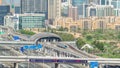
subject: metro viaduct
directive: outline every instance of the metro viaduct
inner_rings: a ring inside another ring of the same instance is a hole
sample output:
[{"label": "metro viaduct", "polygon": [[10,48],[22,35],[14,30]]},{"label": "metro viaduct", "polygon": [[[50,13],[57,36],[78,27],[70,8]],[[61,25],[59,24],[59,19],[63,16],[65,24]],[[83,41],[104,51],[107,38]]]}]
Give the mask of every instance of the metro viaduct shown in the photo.
[{"label": "metro viaduct", "polygon": [[93,61],[95,61],[99,63],[100,64],[109,64],[120,65],[120,59],[114,58],[73,58],[59,57],[47,57],[33,56],[0,56],[0,61],[3,62],[10,62],[14,63],[14,65],[15,67],[13,68],[18,68],[18,63],[23,62],[29,63],[27,62],[36,63],[55,63],[55,68],[57,68],[59,63],[69,63],[80,64],[78,63],[83,64],[88,64]]}]

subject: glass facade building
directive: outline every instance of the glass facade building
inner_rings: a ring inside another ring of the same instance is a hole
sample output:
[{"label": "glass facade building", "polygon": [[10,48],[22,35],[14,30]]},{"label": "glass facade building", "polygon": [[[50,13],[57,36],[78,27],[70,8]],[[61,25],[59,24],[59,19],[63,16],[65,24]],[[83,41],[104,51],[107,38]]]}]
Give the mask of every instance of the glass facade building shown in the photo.
[{"label": "glass facade building", "polygon": [[25,15],[23,14],[19,16],[19,29],[32,28],[44,28],[45,26],[45,14],[34,14],[30,15],[32,14],[28,15],[29,14]]},{"label": "glass facade building", "polygon": [[78,16],[79,18],[83,18],[87,15],[85,13],[87,5],[89,1],[87,0],[72,0],[72,5],[78,8]]},{"label": "glass facade building", "polygon": [[8,14],[9,12],[10,14],[10,6],[6,5],[1,5],[0,8],[0,25],[4,25],[4,16]]},{"label": "glass facade building", "polygon": [[15,12],[16,14],[20,14],[20,7],[19,6],[15,6]]},{"label": "glass facade building", "polygon": [[114,9],[114,15],[116,16],[120,16],[120,0],[112,0],[111,3],[113,5]]},{"label": "glass facade building", "polygon": [[48,13],[48,0],[21,0],[20,3],[21,9],[21,13],[44,13],[46,16],[47,19]]},{"label": "glass facade building", "polygon": [[109,16],[113,16],[113,6],[105,5],[93,5],[88,7],[87,8],[87,12],[86,10],[87,17],[95,16],[100,17]]},{"label": "glass facade building", "polygon": [[101,5],[105,5],[107,1],[105,0],[101,0]]},{"label": "glass facade building", "polygon": [[86,2],[86,0],[72,0],[72,5],[74,6],[78,6]]},{"label": "glass facade building", "polygon": [[96,16],[96,9],[92,8],[91,10],[90,8],[90,16]]}]

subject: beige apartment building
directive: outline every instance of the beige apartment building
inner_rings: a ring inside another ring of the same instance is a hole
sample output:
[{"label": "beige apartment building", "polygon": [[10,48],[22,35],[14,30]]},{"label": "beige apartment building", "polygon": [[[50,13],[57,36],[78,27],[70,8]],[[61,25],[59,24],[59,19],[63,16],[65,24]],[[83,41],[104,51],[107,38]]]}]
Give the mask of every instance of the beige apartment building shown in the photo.
[{"label": "beige apartment building", "polygon": [[96,17],[82,18],[76,21],[72,20],[73,19],[68,17],[66,18],[62,18],[64,17],[55,20],[54,22],[54,26],[56,26],[56,28],[63,27],[64,28],[68,28],[68,30],[73,31],[73,30],[84,29],[92,30],[99,29],[113,29],[117,30],[120,29],[120,17],[112,16],[108,16],[110,17],[102,17],[100,18]]},{"label": "beige apartment building", "polygon": [[48,19],[50,20],[54,20],[55,18],[59,18],[61,15],[61,0],[48,0]]}]

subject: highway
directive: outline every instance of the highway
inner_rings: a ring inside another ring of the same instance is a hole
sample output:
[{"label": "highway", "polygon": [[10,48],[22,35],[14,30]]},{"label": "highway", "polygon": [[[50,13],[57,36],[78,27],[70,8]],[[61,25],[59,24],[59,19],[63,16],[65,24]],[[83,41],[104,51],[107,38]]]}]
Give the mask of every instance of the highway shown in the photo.
[{"label": "highway", "polygon": [[[44,62],[53,63],[63,63],[62,61],[58,62],[60,61],[56,61],[59,60],[65,60],[64,63],[72,63],[76,64],[75,63],[79,64],[77,63],[90,63],[92,61],[96,61],[100,64],[111,64],[120,65],[120,59],[118,58],[73,58],[59,57],[47,57],[33,56],[0,56],[0,61],[3,62],[17,62],[15,63],[20,62],[36,62],[43,63],[42,59],[43,61],[44,59],[44,61]],[[77,60],[75,61],[65,61],[67,60]],[[83,61],[82,60],[86,62],[80,62],[78,61]],[[49,60],[47,61],[46,62],[45,60]]]},{"label": "highway", "polygon": [[10,46],[13,45],[17,45],[15,46],[19,45],[17,46],[21,45],[25,45],[34,44],[36,43],[33,41],[0,41],[1,46],[2,45],[9,44]]},{"label": "highway", "polygon": [[[1,44],[1,46],[3,46],[3,47],[17,47],[18,48],[17,50],[22,46],[27,45],[29,43],[29,44],[33,44],[34,42],[29,42],[29,41],[0,41],[1,42],[0,44]],[[78,56],[80,55],[80,57],[82,57],[82,55],[80,54],[79,55],[74,52],[71,52],[71,49],[70,48],[64,49],[63,48],[60,48],[54,45],[55,45],[47,42],[46,43],[42,43],[46,47],[52,48],[53,50],[56,49],[62,52],[70,53],[71,54]],[[41,54],[41,51],[39,52],[39,54],[38,53],[35,53],[34,54],[31,52],[31,53],[29,53],[29,56],[31,55],[32,57],[33,55],[40,55]],[[21,60],[18,60],[17,62],[20,62]],[[22,62],[26,61],[26,60],[22,60]],[[6,48],[11,50],[10,48]],[[26,52],[27,53],[26,55],[28,55],[28,53]],[[4,59],[0,61],[3,61]],[[13,61],[14,59],[12,59]],[[17,52],[18,53],[19,51]],[[67,65],[70,66],[70,65]],[[20,42],[18,43],[18,42]],[[25,44],[23,45],[23,44]],[[45,55],[43,54],[43,55]],[[52,46],[52,47],[51,47]],[[44,50],[44,49],[43,49]],[[36,50],[35,50],[36,51]],[[48,52],[49,53],[49,52]],[[52,54],[52,53],[51,53]],[[51,56],[52,57],[52,56]],[[15,60],[16,61],[16,60]],[[47,66],[46,66],[47,67]],[[74,66],[73,67],[74,67]]]},{"label": "highway", "polygon": [[[0,41],[0,44],[7,44],[12,45],[16,44],[18,45],[21,44],[19,45],[23,44],[23,45],[27,44],[25,45],[30,44],[35,44],[35,41]],[[67,41],[63,42],[59,42],[61,43],[65,43],[69,44],[70,43],[74,43],[74,41],[72,42],[73,41],[68,42],[70,41]],[[42,43],[42,42],[41,41],[41,43]]]},{"label": "highway", "polygon": [[[76,49],[74,49],[70,47],[66,48],[67,49],[60,48],[56,46],[53,46],[56,44],[50,44],[52,43],[47,44],[47,42],[43,42],[43,44],[41,41],[41,45],[42,44],[45,46],[56,50],[56,49],[60,51],[61,52],[66,52],[67,54],[67,52],[80,57],[92,57],[90,58],[95,57],[95,56],[90,55],[83,52],[77,50],[76,52]],[[1,46],[16,46],[14,47],[18,46],[31,45],[32,43],[32,45],[36,43],[32,41],[0,41]],[[51,48],[51,46],[52,46],[52,47]]]},{"label": "highway", "polygon": [[[87,60],[87,63],[90,63],[92,61],[96,61],[101,64],[111,64],[120,65],[120,59],[118,58],[119,59],[105,58],[98,58],[98,56],[95,56],[81,51],[75,48],[68,43],[74,43],[76,42],[74,41],[64,41],[66,42],[62,42],[60,43],[65,43],[66,45],[68,44],[69,48],[65,49],[57,47],[54,43],[52,43],[48,45],[47,42],[41,43],[39,44],[42,44],[46,47],[52,49],[53,51],[56,50],[60,52],[58,53],[66,53],[72,55],[74,55],[78,57],[82,57],[80,58],[66,57],[60,57],[62,56],[57,57],[51,56],[53,57],[46,57],[32,56],[0,56],[0,61],[3,62],[14,62],[12,63],[16,62],[14,63],[21,62],[32,62],[36,61],[33,59],[41,59],[42,61],[45,60],[53,61],[52,63],[55,63],[57,62],[55,61],[55,62],[53,60],[81,60]],[[20,37],[22,39],[27,41],[0,41],[0,45],[3,46],[14,46],[18,47],[26,45],[31,45],[32,43],[32,45],[36,43],[35,41],[30,41],[28,37],[26,36],[15,33],[13,29],[12,31],[10,28],[8,28],[8,32],[5,34],[10,34],[14,36],[15,35],[16,37],[16,35]],[[62,63],[63,63],[63,62],[58,62],[57,63]],[[64,62],[64,63],[66,62],[64,61]],[[42,63],[41,61],[40,63]],[[67,61],[66,63],[68,63]],[[66,65],[62,65],[64,66]],[[31,60],[32,59],[34,60]],[[78,61],[77,62],[78,64]]]},{"label": "highway", "polygon": [[[69,42],[67,41],[63,42],[58,42],[61,43],[62,43],[70,47],[66,49],[64,49],[60,48],[53,45],[59,44],[56,42],[55,44],[53,43],[46,44],[49,42],[43,42],[39,43],[44,45],[45,46],[46,46],[50,48],[57,49],[60,51],[72,52],[70,53],[74,52],[72,53],[75,54],[77,53],[78,55],[81,54],[79,55],[85,57],[85,56],[93,58],[91,57],[95,58],[93,57],[97,57],[99,56],[92,55],[81,51],[75,48],[68,43],[72,43],[71,42],[74,43],[74,40],[73,42],[71,41]],[[31,45],[35,44],[35,42],[33,41],[0,41],[0,44],[4,46],[4,45],[7,46],[18,46]],[[52,47],[51,48],[51,46],[52,46]]]}]

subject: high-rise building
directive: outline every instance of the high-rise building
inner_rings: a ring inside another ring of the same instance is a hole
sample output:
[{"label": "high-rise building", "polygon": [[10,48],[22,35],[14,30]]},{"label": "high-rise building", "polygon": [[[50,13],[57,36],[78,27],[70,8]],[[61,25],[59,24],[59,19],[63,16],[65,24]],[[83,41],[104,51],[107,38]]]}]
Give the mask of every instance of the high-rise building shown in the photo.
[{"label": "high-rise building", "polygon": [[87,12],[86,10],[87,17],[97,16],[98,17],[111,16],[113,16],[113,6],[111,5],[112,6],[108,5],[92,5],[88,7],[87,8]]},{"label": "high-rise building", "polygon": [[67,0],[61,0],[61,2],[67,2]]},{"label": "high-rise building", "polygon": [[59,18],[61,15],[61,0],[48,0],[48,19],[52,21],[56,18]]},{"label": "high-rise building", "polygon": [[0,25],[4,25],[4,16],[8,14],[9,12],[10,14],[10,6],[8,5],[1,5],[0,8]]},{"label": "high-rise building", "polygon": [[15,14],[20,14],[20,6],[15,6]]},{"label": "high-rise building", "polygon": [[87,0],[72,0],[72,5],[74,6],[78,6],[82,4],[87,2]]},{"label": "high-rise building", "polygon": [[70,5],[72,4],[72,0],[61,0],[62,3],[67,2],[69,6]]},{"label": "high-rise building", "polygon": [[70,5],[69,10],[68,16],[72,18],[74,20],[78,20],[78,12],[77,7],[71,6]]},{"label": "high-rise building", "polygon": [[120,0],[112,0],[111,3],[113,5],[114,9],[114,15],[116,16],[120,16]]},{"label": "high-rise building", "polygon": [[86,17],[86,14],[85,14],[87,6],[88,6],[89,0],[72,0],[72,5],[77,7],[78,9],[78,18],[82,18]]},{"label": "high-rise building", "polygon": [[112,0],[107,0],[107,4],[110,5],[111,5]]},{"label": "high-rise building", "polygon": [[14,28],[16,30],[30,28],[44,28],[45,26],[45,14],[31,14],[27,13],[29,14],[19,14],[11,15],[7,15],[3,18],[5,18],[4,23],[5,26],[9,26]]},{"label": "high-rise building", "polygon": [[20,4],[21,8],[21,13],[45,13],[47,18],[47,12],[48,14],[47,10],[48,12],[48,0],[21,0],[20,2],[21,6]]},{"label": "high-rise building", "polygon": [[100,0],[100,5],[109,5],[110,0]]}]

